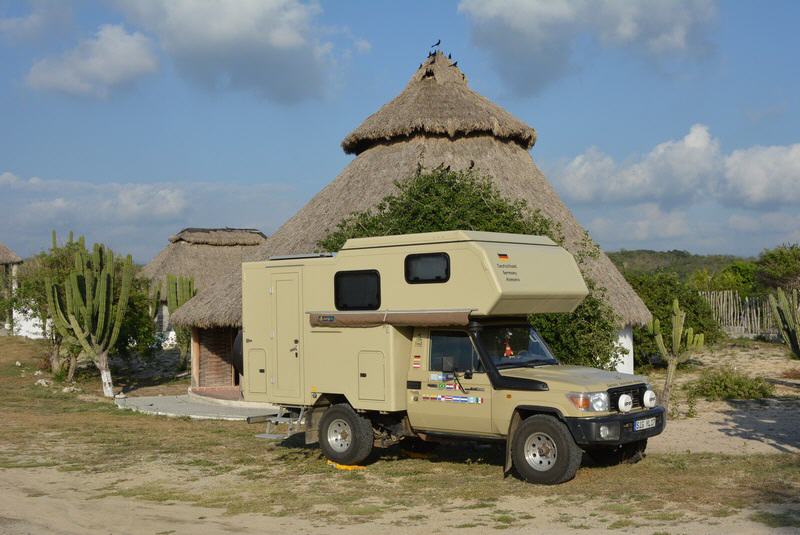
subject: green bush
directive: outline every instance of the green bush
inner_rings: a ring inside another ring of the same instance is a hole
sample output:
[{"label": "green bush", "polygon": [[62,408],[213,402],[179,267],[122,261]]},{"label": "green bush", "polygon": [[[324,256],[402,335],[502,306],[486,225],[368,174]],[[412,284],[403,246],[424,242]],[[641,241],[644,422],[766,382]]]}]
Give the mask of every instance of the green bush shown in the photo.
[{"label": "green bush", "polygon": [[769,288],[779,288],[800,289],[800,243],[782,245],[775,248],[762,251],[757,261],[757,277],[762,284]]},{"label": "green bush", "polygon": [[[384,198],[374,209],[353,213],[317,244],[322,250],[338,251],[349,238],[454,230],[468,230],[502,232],[547,236],[559,243],[563,242],[560,226],[529,207],[524,200],[510,201],[497,190],[489,178],[481,177],[471,172],[453,172],[442,168],[419,174],[396,183],[397,192]],[[613,311],[601,298],[602,289],[595,288],[591,280],[586,280],[593,293],[571,314],[545,314],[532,317],[532,321],[561,362],[611,368],[618,357],[616,342],[618,328]],[[583,249],[575,256],[579,262],[598,253],[597,247],[586,237]]]},{"label": "green bush", "polygon": [[[706,344],[710,345],[722,339],[724,335],[707,302],[689,285],[681,281],[675,273],[663,272],[626,274],[626,278],[642,299],[655,318],[660,319],[662,332],[665,339],[669,340],[672,334],[670,321],[674,298],[678,299],[682,308],[686,313],[686,325],[691,325],[695,331],[704,333]],[[636,365],[646,365],[659,353],[652,336],[647,333],[645,328],[634,328],[634,341]]]},{"label": "green bush", "polygon": [[699,379],[684,386],[688,394],[693,396],[702,397],[710,401],[729,399],[759,399],[772,396],[774,392],[774,385],[759,377],[751,377],[730,367],[724,367],[703,371]]}]

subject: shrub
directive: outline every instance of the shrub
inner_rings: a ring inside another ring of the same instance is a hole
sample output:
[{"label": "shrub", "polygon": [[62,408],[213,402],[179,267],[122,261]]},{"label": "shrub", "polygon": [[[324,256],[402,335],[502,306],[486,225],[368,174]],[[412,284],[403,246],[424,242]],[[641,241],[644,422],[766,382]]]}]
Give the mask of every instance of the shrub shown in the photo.
[{"label": "shrub", "polygon": [[690,395],[703,397],[710,401],[729,399],[759,399],[774,395],[774,385],[759,377],[751,377],[730,367],[723,367],[704,371],[699,379],[686,385],[685,388]]},{"label": "shrub", "polygon": [[[722,339],[724,335],[707,302],[692,288],[680,280],[676,274],[667,272],[626,274],[627,279],[656,319],[660,321],[664,339],[670,339],[672,334],[670,318],[673,310],[673,299],[678,299],[682,308],[686,313],[686,324],[692,326],[696,332],[704,332],[706,344],[712,344]],[[635,357],[637,365],[646,365],[658,352],[655,342],[645,328],[634,328],[634,337]]]},{"label": "shrub", "polygon": [[[478,176],[471,172],[455,172],[440,168],[430,172],[420,173],[396,184],[397,192],[384,198],[374,209],[352,214],[344,220],[327,236],[317,244],[321,249],[337,252],[349,238],[454,230],[468,230],[502,232],[547,236],[559,243],[563,242],[560,226],[529,207],[524,200],[510,201],[497,190],[489,178]],[[603,289],[595,288],[591,280],[586,280],[593,293],[571,314],[554,314],[538,315],[531,320],[561,362],[610,368],[619,357],[615,344],[618,329],[613,311],[601,298]],[[581,251],[575,255],[579,263],[585,258],[598,254],[597,246],[587,236]]]},{"label": "shrub", "polygon": [[792,289],[800,289],[800,243],[782,245],[775,248],[762,251],[757,261],[757,277],[762,284],[769,288],[782,287]]}]

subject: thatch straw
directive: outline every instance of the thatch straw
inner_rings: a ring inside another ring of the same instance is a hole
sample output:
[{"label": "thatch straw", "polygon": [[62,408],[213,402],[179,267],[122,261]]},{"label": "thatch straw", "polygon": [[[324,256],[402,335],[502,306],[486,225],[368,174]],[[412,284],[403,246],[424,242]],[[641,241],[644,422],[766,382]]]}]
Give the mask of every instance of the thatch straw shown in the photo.
[{"label": "thatch straw", "polygon": [[537,140],[535,130],[517,119],[500,107],[468,88],[465,75],[441,52],[437,52],[423,63],[400,94],[369,117],[343,140],[342,146],[346,153],[358,154],[379,143],[420,135],[443,136],[453,139],[469,135],[490,135],[501,140],[512,141],[529,150]]},{"label": "thatch straw", "polygon": [[21,258],[10,249],[6,246],[0,243],[0,265],[19,264],[23,262],[22,258]]},{"label": "thatch straw", "polygon": [[206,288],[213,282],[233,272],[238,271],[248,249],[254,249],[266,243],[266,236],[256,229],[208,229],[188,228],[169,238],[170,243],[149,263],[143,269],[140,275],[152,281],[158,281],[164,285],[168,274],[180,275],[193,277],[195,286],[199,290]]},{"label": "thatch straw", "polygon": [[[443,165],[455,170],[474,169],[477,173],[491,177],[497,188],[510,199],[524,199],[531,207],[540,209],[545,216],[560,223],[567,250],[576,253],[584,249],[584,230],[537,167],[527,149],[533,142],[533,131],[512,117],[513,122],[523,126],[518,132],[529,131],[529,143],[509,135],[497,135],[494,130],[468,130],[450,135],[437,135],[413,129],[417,119],[427,113],[434,117],[444,117],[448,113],[439,109],[440,103],[451,103],[457,101],[446,97],[447,91],[460,93],[465,90],[485,101],[456,80],[444,83],[445,95],[425,90],[415,92],[417,100],[406,112],[406,125],[401,127],[402,114],[392,114],[386,118],[396,126],[381,130],[383,137],[371,137],[364,132],[377,130],[377,126],[364,129],[365,125],[373,124],[373,118],[383,113],[391,104],[385,107],[345,139],[345,150],[360,153],[341,173],[270,237],[266,246],[247,252],[251,260],[260,260],[274,254],[291,254],[314,251],[318,241],[335,228],[337,223],[352,213],[375,206],[384,197],[396,191],[394,182],[412,176],[419,168],[430,169]],[[176,312],[172,319],[177,323],[202,327],[241,325],[241,271],[235,270],[218,280]],[[621,324],[642,325],[651,319],[651,314],[635,292],[605,254],[601,252],[598,257],[586,259],[583,271],[606,290],[606,299],[621,319]],[[427,83],[418,70],[404,93],[416,83]],[[443,67],[433,66],[434,75],[453,76]],[[435,64],[447,59],[440,54]],[[491,104],[493,110],[503,111]]]}]

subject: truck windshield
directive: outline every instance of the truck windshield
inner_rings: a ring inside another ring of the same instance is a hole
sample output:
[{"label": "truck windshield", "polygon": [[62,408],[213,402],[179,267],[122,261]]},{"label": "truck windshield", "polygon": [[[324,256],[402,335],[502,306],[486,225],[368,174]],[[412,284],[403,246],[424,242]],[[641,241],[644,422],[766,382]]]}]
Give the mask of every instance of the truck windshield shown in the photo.
[{"label": "truck windshield", "polygon": [[518,326],[486,326],[479,330],[478,337],[478,342],[486,357],[490,359],[498,369],[517,367],[529,367],[554,364],[558,364],[547,346],[534,329],[529,326],[520,325]]}]

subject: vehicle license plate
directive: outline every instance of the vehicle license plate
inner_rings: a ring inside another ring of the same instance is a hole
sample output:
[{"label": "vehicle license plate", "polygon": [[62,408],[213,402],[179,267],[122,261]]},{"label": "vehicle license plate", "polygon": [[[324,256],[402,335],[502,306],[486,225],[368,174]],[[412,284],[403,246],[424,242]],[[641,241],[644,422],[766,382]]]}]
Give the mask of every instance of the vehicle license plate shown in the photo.
[{"label": "vehicle license plate", "polygon": [[639,431],[655,427],[656,423],[656,417],[652,417],[650,418],[642,419],[634,421],[634,431]]}]

